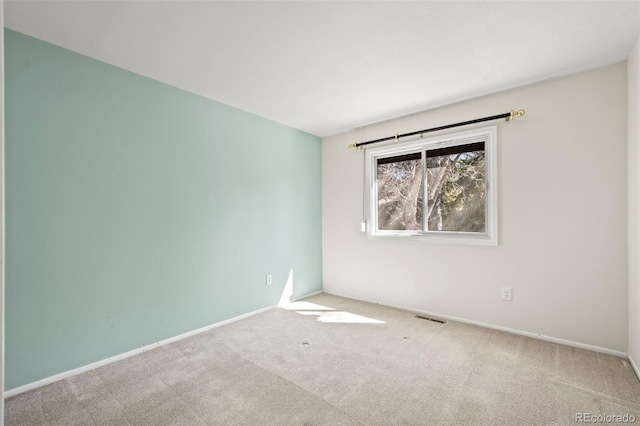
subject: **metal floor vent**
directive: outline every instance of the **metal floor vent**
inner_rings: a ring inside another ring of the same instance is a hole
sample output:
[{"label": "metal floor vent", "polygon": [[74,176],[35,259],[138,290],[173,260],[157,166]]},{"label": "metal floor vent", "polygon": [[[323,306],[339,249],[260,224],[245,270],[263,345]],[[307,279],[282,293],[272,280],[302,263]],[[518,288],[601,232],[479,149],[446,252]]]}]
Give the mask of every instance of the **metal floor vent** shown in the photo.
[{"label": "metal floor vent", "polygon": [[428,317],[419,315],[415,315],[416,318],[422,319],[438,323],[442,324],[446,324],[446,321],[438,319]]}]

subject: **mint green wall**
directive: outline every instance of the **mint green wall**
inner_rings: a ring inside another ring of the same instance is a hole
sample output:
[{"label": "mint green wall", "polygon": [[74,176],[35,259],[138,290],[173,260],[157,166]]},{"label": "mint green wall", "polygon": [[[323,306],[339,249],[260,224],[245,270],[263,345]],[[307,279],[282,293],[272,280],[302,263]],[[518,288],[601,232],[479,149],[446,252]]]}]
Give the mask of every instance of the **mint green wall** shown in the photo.
[{"label": "mint green wall", "polygon": [[[6,29],[5,33],[6,99],[6,389],[11,389],[173,336],[277,303],[291,269],[294,277],[294,297],[321,290],[321,142],[319,138],[83,56]],[[274,285],[265,287],[266,273],[273,273]],[[243,91],[241,81],[228,82]]]}]

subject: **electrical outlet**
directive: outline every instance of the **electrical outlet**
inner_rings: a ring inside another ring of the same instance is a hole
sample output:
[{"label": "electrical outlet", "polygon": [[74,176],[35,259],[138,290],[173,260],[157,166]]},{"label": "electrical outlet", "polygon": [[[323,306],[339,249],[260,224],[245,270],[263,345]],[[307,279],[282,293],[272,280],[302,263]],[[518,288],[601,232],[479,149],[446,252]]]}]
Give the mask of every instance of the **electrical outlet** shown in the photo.
[{"label": "electrical outlet", "polygon": [[512,288],[510,287],[502,287],[502,300],[505,301],[512,301]]},{"label": "electrical outlet", "polygon": [[268,286],[272,284],[272,274],[267,274],[266,277],[266,285]]}]

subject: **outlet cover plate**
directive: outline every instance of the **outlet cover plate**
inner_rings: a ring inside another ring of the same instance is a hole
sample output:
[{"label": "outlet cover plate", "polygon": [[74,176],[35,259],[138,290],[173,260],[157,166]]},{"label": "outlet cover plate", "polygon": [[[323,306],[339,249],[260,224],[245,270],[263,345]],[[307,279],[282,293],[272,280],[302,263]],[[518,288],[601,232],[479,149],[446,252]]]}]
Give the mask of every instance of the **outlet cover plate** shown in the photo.
[{"label": "outlet cover plate", "polygon": [[512,288],[510,287],[502,287],[502,300],[505,301],[512,301]]}]

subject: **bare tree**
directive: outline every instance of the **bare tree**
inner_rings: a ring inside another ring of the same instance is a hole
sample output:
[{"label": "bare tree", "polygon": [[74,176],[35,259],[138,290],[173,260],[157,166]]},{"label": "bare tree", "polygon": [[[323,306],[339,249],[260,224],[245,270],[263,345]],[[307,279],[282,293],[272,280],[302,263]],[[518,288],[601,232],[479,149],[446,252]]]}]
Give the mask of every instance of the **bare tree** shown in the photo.
[{"label": "bare tree", "polygon": [[[423,214],[426,214],[428,229],[435,230],[478,232],[484,231],[485,204],[485,184],[484,151],[476,151],[427,158],[425,166],[427,187],[425,192],[422,159],[406,159],[398,161],[381,163],[377,165],[378,183],[378,228],[386,230],[422,230]],[[426,195],[427,199],[426,204],[422,198]]]},{"label": "bare tree", "polygon": [[378,165],[378,211],[380,229],[401,230],[417,230],[422,229],[422,212],[421,201],[423,177],[421,160],[406,160],[382,164]]}]

